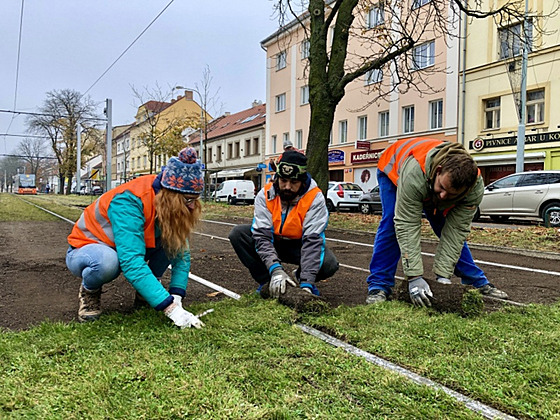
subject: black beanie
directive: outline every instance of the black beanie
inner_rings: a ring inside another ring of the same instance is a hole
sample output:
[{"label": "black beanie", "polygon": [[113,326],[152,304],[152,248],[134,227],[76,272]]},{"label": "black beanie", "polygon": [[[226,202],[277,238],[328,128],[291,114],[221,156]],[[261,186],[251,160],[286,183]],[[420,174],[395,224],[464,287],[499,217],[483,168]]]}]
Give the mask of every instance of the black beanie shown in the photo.
[{"label": "black beanie", "polygon": [[294,150],[286,150],[281,156],[277,164],[277,173],[280,178],[293,179],[303,181],[307,179],[307,157],[303,154]]}]

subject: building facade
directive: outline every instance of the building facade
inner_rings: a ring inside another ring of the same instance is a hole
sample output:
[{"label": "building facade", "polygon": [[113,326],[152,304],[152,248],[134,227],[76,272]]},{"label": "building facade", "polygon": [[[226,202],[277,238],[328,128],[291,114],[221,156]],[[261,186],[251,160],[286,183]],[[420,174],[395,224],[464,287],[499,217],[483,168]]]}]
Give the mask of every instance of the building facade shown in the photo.
[{"label": "building facade", "polygon": [[[499,26],[491,19],[472,19],[467,26],[467,35],[464,48],[466,52],[464,75],[462,79],[461,120],[461,139],[468,148],[480,168],[486,184],[516,171],[517,137],[519,122],[518,109],[522,108],[519,95],[521,84],[523,40],[523,21],[515,21]],[[531,13],[527,22],[528,53],[525,109],[526,115],[524,150],[524,170],[560,169],[560,116],[553,112],[560,103],[560,78],[556,67],[560,44],[557,33],[560,26],[560,15],[554,12],[555,2],[527,0]],[[545,32],[539,31],[538,27],[544,28]],[[536,18],[536,14],[547,18]]]},{"label": "building facade", "polygon": [[[423,77],[428,88],[421,96],[416,90],[402,92],[394,88],[398,82],[391,71],[371,72],[349,84],[345,90],[345,95],[337,108],[332,128],[329,149],[329,180],[355,182],[367,192],[378,183],[375,176],[379,154],[393,141],[404,138],[424,136],[457,142],[459,42],[457,38],[449,39],[438,37],[430,30],[426,30],[423,41],[413,53],[422,59],[417,61],[418,70],[428,70]],[[310,118],[309,91],[306,72],[309,61],[309,42],[302,27],[295,21],[261,42],[267,53],[267,79],[266,159],[273,159],[281,153],[283,142],[289,139],[297,149],[306,149]],[[402,20],[389,21],[380,8],[381,2],[366,2],[358,9],[360,14],[355,18],[348,45],[349,55],[365,55],[363,36],[376,36],[376,25],[395,25]],[[384,83],[392,93],[376,101],[375,83]],[[448,31],[459,34],[458,17],[450,10]],[[416,7],[429,7],[428,2],[420,2]],[[332,42],[333,31],[329,31],[328,44]],[[267,178],[273,174],[267,171]]]}]

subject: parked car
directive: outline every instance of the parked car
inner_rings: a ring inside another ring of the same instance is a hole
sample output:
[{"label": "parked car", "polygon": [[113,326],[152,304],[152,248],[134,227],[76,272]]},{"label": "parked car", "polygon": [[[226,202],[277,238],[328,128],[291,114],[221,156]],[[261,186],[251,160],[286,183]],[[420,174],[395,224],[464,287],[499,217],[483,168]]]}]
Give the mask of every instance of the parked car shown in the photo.
[{"label": "parked car", "polygon": [[252,180],[226,180],[219,185],[215,192],[215,201],[218,202],[224,201],[232,205],[242,202],[250,204],[254,204],[255,194],[255,186]]},{"label": "parked car", "polygon": [[359,208],[359,198],[363,195],[363,191],[359,185],[347,182],[329,182],[327,192],[327,207],[330,212],[344,209],[357,211]]},{"label": "parked car", "polygon": [[362,214],[367,214],[380,213],[382,212],[381,199],[380,200],[379,186],[376,186],[369,191],[370,192],[366,192],[359,198],[359,209]]},{"label": "parked car", "polygon": [[484,196],[474,217],[475,221],[481,216],[488,216],[495,221],[504,221],[511,217],[531,217],[540,218],[552,226],[560,226],[560,171],[551,171],[537,171],[516,173],[497,180],[485,187]]}]

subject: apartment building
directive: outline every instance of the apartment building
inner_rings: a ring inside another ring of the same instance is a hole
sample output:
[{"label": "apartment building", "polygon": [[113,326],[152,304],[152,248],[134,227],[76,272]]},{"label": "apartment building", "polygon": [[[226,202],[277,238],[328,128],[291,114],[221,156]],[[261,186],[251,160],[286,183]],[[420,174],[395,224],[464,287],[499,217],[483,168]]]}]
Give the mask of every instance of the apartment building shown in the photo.
[{"label": "apartment building", "polygon": [[[232,114],[227,113],[210,122],[204,135],[202,145],[203,151],[202,155],[207,171],[210,191],[221,182],[228,179],[245,179],[253,181],[258,190],[264,185],[264,149],[266,110],[266,104],[255,101],[250,108]],[[196,132],[189,136],[189,144],[195,146],[200,149],[200,132]]]},{"label": "apartment building", "polygon": [[[193,91],[185,90],[184,95],[180,95],[169,102],[151,100],[141,105],[138,109],[134,123],[123,128],[113,139],[113,148],[112,157],[113,167],[112,178],[114,186],[127,181],[137,176],[150,174],[150,158],[148,150],[142,141],[142,137],[151,129],[151,124],[155,124],[155,130],[161,134],[171,127],[175,127],[179,124],[187,125],[183,132],[183,138],[203,124],[202,119],[211,120],[210,114],[204,112],[200,106],[193,98]],[[166,163],[170,156],[159,153],[154,156],[152,164],[152,173],[158,173]]]},{"label": "apartment building", "polygon": [[[337,107],[329,147],[329,180],[356,182],[367,192],[377,184],[375,173],[380,152],[396,139],[425,136],[451,141],[457,141],[459,42],[457,38],[449,39],[435,36],[430,30],[426,30],[425,39],[413,52],[417,70],[438,70],[424,76],[427,85],[432,87],[421,95],[416,91],[400,92],[396,89],[387,97],[376,101],[374,84],[385,83],[391,88],[399,84],[391,71],[373,71],[347,85],[344,97]],[[297,149],[306,149],[310,118],[309,91],[306,71],[309,61],[309,41],[297,19],[261,42],[267,54],[267,79],[266,156],[268,160],[275,158],[282,150],[283,141],[290,140]],[[383,14],[383,2],[366,2],[359,15],[355,17],[348,48],[355,55],[364,54],[363,36],[376,36],[377,25],[398,25],[397,19],[393,22]],[[450,32],[459,34],[458,15],[451,14],[448,18]],[[429,7],[428,1],[411,2],[414,8]],[[333,31],[330,30],[327,42],[331,44]],[[307,22],[305,15],[301,18]]]},{"label": "apartment building", "polygon": [[[499,26],[491,19],[478,20],[472,19],[467,26],[465,69],[461,90],[465,92],[461,100],[461,140],[469,149],[480,168],[486,183],[493,181],[516,171],[517,139],[520,103],[518,94],[521,84],[523,39],[523,21],[515,21]],[[560,15],[552,13],[556,6],[554,2],[527,0],[530,11],[527,36],[528,51],[525,111],[526,117],[524,156],[524,170],[560,169],[560,116],[552,111],[560,106],[560,79],[558,70]],[[485,6],[495,2],[484,1]],[[547,18],[536,18],[537,14]],[[544,33],[537,29],[544,28]]]}]

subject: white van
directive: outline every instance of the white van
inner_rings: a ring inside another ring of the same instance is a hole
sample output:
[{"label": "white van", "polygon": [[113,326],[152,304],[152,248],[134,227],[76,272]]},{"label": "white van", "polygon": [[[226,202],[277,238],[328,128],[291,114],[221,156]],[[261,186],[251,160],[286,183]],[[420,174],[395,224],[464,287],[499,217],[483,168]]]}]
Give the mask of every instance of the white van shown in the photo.
[{"label": "white van", "polygon": [[215,192],[215,201],[218,202],[225,201],[229,204],[234,205],[239,202],[243,202],[249,204],[254,204],[255,194],[255,186],[252,180],[226,180],[219,185]]}]

